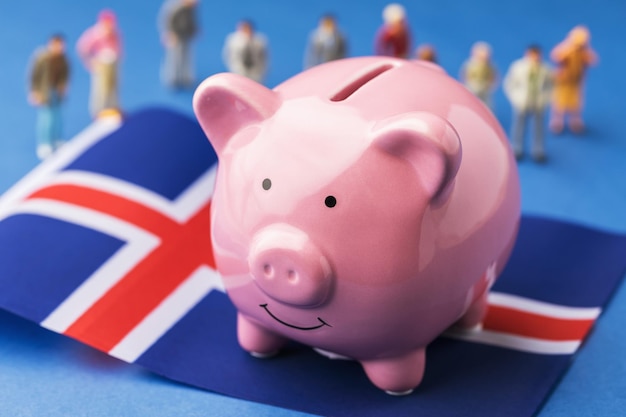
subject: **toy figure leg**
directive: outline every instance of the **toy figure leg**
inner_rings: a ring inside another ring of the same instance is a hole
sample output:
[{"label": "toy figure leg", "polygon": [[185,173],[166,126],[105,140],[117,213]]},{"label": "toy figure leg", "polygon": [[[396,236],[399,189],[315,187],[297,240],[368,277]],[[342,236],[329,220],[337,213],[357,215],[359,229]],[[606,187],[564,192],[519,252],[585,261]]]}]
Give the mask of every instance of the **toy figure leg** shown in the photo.
[{"label": "toy figure leg", "polygon": [[44,105],[39,108],[37,118],[37,149],[36,147],[37,156],[42,160],[49,156],[53,151],[52,141],[53,141],[52,135],[53,117],[53,112],[50,105]]},{"label": "toy figure leg", "polygon": [[550,129],[554,134],[558,134],[562,133],[564,124],[564,114],[562,110],[555,107],[552,107],[552,113],[550,123]]},{"label": "toy figure leg", "polygon": [[173,88],[180,88],[191,87],[193,83],[193,76],[189,41],[178,41],[176,44],[167,48],[165,59],[162,71],[162,77],[163,83]]},{"label": "toy figure leg", "polygon": [[59,144],[62,140],[62,121],[61,106],[61,102],[59,98],[55,97],[54,102],[50,105],[51,121],[51,135],[52,145],[55,150],[58,148]]},{"label": "toy figure leg", "polygon": [[180,44],[180,52],[178,73],[178,81],[182,87],[191,87],[193,83],[192,61],[191,58],[191,46],[189,41],[181,41]]},{"label": "toy figure leg", "polygon": [[37,120],[37,154],[40,159],[44,159],[52,153],[58,147],[57,144],[61,141],[62,133],[61,102],[60,96],[51,90],[48,95],[49,96],[48,103],[39,108]]},{"label": "toy figure leg", "polygon": [[579,109],[575,109],[577,110],[573,110],[570,114],[569,123],[569,127],[572,132],[577,133],[581,133],[584,129],[584,125],[581,114],[581,110]]},{"label": "toy figure leg", "polygon": [[531,111],[534,127],[534,131],[532,149],[532,155],[534,159],[538,162],[543,162],[546,158],[544,144],[544,109],[535,109]]},{"label": "toy figure leg", "polygon": [[526,120],[528,114],[526,110],[514,110],[514,118],[511,133],[511,138],[514,152],[517,159],[522,159],[524,152],[524,137]]},{"label": "toy figure leg", "polygon": [[106,109],[118,109],[117,84],[117,66],[115,62],[110,63],[97,63],[92,71],[92,81],[90,103],[90,111],[93,117],[97,117],[99,113]]},{"label": "toy figure leg", "polygon": [[406,355],[391,358],[368,360],[361,363],[370,381],[379,388],[391,395],[409,395],[421,382],[423,377],[425,366],[425,348],[407,353]]},{"label": "toy figure leg", "polygon": [[175,86],[175,48],[174,46],[166,46],[164,59],[161,68],[161,80],[164,85],[171,87]]}]

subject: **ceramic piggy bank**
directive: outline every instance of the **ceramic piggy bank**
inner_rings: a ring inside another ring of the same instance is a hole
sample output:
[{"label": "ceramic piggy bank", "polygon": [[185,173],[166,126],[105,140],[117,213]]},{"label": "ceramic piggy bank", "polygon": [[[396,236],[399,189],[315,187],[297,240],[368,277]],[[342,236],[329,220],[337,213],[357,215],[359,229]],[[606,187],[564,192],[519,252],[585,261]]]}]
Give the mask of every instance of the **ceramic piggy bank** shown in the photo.
[{"label": "ceramic piggy bank", "polygon": [[301,73],[272,90],[235,74],[219,74],[206,79],[194,94],[194,111],[220,159],[212,205],[211,233],[216,262],[229,296],[238,310],[238,339],[242,348],[258,357],[275,354],[288,339],[359,361],[372,383],[385,391],[398,394],[411,392],[423,379],[426,346],[450,326],[477,327],[485,315],[487,292],[509,257],[517,232],[520,215],[520,192],[516,164],[503,131],[490,111],[475,97],[436,65],[384,57],[363,57],[330,62]]}]

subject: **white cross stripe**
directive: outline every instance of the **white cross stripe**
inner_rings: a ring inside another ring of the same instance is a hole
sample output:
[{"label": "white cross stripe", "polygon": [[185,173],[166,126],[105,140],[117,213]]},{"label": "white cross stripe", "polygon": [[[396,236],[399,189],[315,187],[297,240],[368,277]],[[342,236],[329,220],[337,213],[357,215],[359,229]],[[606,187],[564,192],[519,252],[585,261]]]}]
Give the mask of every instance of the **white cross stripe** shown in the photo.
[{"label": "white cross stripe", "polygon": [[213,290],[225,291],[219,274],[214,270],[205,266],[200,267],[185,280],[112,349],[108,353],[113,356],[128,362],[134,362],[162,336],[182,318],[199,302]]},{"label": "white cross stripe", "polygon": [[502,347],[525,352],[541,354],[574,354],[582,342],[579,340],[554,341],[511,334],[486,330],[465,330],[451,329],[444,333],[445,337],[471,342]]}]

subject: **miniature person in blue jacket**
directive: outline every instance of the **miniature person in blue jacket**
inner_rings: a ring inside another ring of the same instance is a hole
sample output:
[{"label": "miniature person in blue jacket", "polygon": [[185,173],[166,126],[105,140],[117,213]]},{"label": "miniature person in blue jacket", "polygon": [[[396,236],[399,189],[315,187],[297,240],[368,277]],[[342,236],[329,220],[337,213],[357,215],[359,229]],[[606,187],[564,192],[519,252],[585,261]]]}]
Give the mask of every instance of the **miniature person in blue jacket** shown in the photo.
[{"label": "miniature person in blue jacket", "polygon": [[338,28],[336,20],[334,16],[330,14],[325,14],[320,20],[317,28],[310,35],[305,55],[304,69],[327,62],[343,58],[347,56],[347,45],[345,37]]},{"label": "miniature person in blue jacket", "polygon": [[225,41],[223,51],[223,59],[226,66],[230,72],[245,76],[252,79],[257,82],[262,83],[267,70],[267,41],[264,35],[256,31],[253,22],[249,20],[243,20],[238,23],[236,31],[228,35]]}]

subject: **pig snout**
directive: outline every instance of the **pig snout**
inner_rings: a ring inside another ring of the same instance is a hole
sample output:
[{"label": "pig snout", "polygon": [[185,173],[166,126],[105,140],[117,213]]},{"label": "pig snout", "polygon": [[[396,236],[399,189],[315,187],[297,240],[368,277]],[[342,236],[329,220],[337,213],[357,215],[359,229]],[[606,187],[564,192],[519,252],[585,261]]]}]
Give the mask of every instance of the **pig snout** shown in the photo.
[{"label": "pig snout", "polygon": [[249,258],[249,265],[252,276],[262,291],[272,298],[283,303],[304,307],[321,305],[329,295],[332,284],[332,270],[328,261],[316,246],[304,232],[288,225],[279,224],[264,228],[255,235],[252,242]]}]

